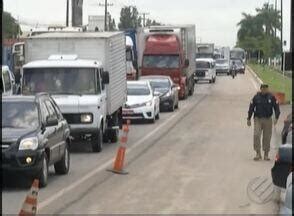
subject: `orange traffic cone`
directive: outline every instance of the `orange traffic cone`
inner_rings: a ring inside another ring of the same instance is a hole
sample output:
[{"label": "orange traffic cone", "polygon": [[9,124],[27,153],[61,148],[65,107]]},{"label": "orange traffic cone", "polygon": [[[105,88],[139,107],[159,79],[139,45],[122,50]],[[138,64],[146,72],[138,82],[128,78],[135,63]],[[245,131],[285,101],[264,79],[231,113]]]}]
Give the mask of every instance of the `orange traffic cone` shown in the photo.
[{"label": "orange traffic cone", "polygon": [[113,169],[109,169],[107,170],[115,173],[118,174],[128,174],[128,172],[127,172],[123,169],[125,154],[126,149],[127,137],[129,130],[129,120],[126,125],[123,125],[122,130],[123,134],[120,139],[120,146],[117,153],[114,163]]},{"label": "orange traffic cone", "polygon": [[39,190],[39,180],[37,179],[36,178],[33,182],[32,186],[28,195],[27,195],[22,207],[19,213],[19,216],[32,216],[36,215],[37,209],[37,198]]}]

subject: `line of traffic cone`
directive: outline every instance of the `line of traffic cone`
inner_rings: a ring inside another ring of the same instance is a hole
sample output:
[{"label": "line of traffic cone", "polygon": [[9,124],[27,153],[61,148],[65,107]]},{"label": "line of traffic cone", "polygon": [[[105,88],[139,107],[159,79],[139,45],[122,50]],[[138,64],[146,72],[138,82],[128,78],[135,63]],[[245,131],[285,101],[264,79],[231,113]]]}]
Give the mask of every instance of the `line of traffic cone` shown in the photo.
[{"label": "line of traffic cone", "polygon": [[36,178],[33,182],[32,186],[30,190],[30,191],[26,197],[21,209],[19,213],[19,216],[35,216],[37,211],[37,200],[39,189],[39,180],[37,179]]},{"label": "line of traffic cone", "polygon": [[127,124],[123,125],[122,130],[122,135],[120,138],[120,145],[117,152],[113,167],[112,169],[109,169],[107,170],[117,174],[128,174],[128,172],[123,169],[124,165],[125,153],[126,149],[126,145],[128,138],[129,126],[130,122],[128,119]]}]

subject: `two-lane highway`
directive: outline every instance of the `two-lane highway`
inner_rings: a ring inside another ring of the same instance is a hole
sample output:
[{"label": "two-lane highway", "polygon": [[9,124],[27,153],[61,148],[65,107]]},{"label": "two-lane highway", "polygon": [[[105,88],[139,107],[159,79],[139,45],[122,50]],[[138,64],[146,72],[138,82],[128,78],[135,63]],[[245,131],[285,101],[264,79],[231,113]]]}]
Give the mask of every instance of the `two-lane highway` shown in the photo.
[{"label": "two-lane highway", "polygon": [[[71,152],[71,166],[70,173],[65,176],[54,175],[52,170],[48,186],[40,191],[38,199],[38,213],[70,214],[77,213],[83,214],[122,213],[260,213],[268,214],[277,212],[277,205],[271,201],[263,205],[259,205],[253,202],[247,197],[246,190],[249,181],[258,176],[270,176],[270,169],[274,160],[256,162],[252,160],[254,153],[252,149],[252,129],[247,128],[246,119],[248,104],[256,89],[257,85],[249,73],[238,75],[234,80],[228,76],[218,76],[215,84],[200,83],[195,86],[195,95],[186,100],[180,102],[180,109],[172,113],[161,113],[160,120],[154,124],[136,124],[130,126],[129,140],[127,144],[126,169],[130,175],[122,176],[105,171],[111,167],[118,145],[114,144],[106,144],[101,154],[92,153],[89,145],[85,148],[81,147],[82,143]],[[9,214],[18,212],[29,188],[19,188],[12,184],[4,188],[2,194],[2,208],[3,213]],[[273,159],[274,151],[270,151]],[[276,141],[274,137],[272,144]]]}]

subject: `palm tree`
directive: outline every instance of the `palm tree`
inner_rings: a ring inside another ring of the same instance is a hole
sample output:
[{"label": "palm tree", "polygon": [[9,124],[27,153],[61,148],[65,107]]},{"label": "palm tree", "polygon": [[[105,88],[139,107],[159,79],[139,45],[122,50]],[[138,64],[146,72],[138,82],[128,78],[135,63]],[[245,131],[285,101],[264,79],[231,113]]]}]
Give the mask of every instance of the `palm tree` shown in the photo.
[{"label": "palm tree", "polygon": [[237,35],[239,40],[244,40],[244,38],[249,36],[252,37],[256,37],[262,34],[262,24],[259,19],[256,18],[256,16],[252,16],[252,15],[244,13],[242,13],[243,19],[236,25],[240,26],[240,28]]},{"label": "palm tree", "polygon": [[263,25],[264,29],[266,35],[275,37],[275,29],[281,30],[281,18],[280,11],[276,11],[273,6],[268,3],[265,3],[262,8],[256,8],[257,16],[256,16],[260,21]]}]

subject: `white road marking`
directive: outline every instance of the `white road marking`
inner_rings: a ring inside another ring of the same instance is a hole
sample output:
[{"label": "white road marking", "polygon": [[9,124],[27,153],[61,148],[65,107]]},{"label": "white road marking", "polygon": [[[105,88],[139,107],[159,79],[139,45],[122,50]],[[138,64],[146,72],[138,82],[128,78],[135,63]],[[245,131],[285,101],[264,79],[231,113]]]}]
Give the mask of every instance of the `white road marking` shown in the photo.
[{"label": "white road marking", "polygon": [[[44,208],[46,207],[56,200],[61,197],[68,192],[74,189],[98,173],[102,171],[105,171],[108,167],[112,165],[113,161],[113,158],[107,161],[81,178],[67,187],[60,190],[60,191],[53,195],[49,198],[39,203],[38,208],[39,211]],[[166,125],[180,114],[182,112],[177,112],[177,113],[173,115],[163,123],[157,127],[153,130],[130,147],[127,151],[129,153],[133,151],[136,148],[141,145],[150,137],[154,134],[160,129]],[[181,109],[181,110],[185,109],[188,105],[189,104],[185,104]]]},{"label": "white road marking", "polygon": [[255,82],[251,76],[250,78],[249,78],[255,89],[258,90],[258,85],[257,87],[256,80]]}]

